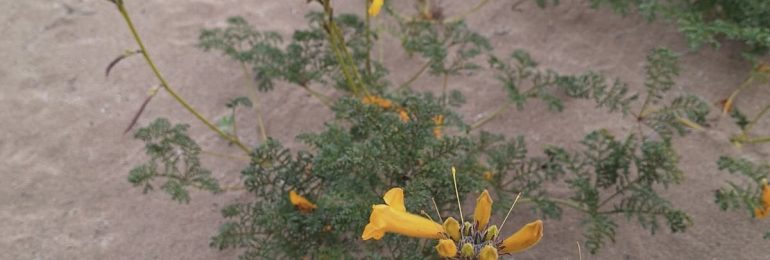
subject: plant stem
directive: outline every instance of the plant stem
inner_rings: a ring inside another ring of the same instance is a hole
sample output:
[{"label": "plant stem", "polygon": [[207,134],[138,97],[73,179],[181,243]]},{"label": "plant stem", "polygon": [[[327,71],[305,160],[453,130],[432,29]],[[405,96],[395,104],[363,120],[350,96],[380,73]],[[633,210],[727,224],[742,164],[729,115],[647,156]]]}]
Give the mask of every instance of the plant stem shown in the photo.
[{"label": "plant stem", "polygon": [[509,101],[507,101],[496,110],[487,116],[475,123],[471,126],[470,130],[474,130],[482,126],[498,116],[502,114],[502,112],[506,111],[513,103]]},{"label": "plant stem", "polygon": [[319,100],[322,104],[328,107],[332,107],[332,103],[331,98],[321,93],[311,89],[310,88],[307,84],[298,85],[305,90],[312,96]]},{"label": "plant stem", "polygon": [[743,143],[755,144],[762,143],[770,142],[770,136],[767,136],[763,137],[753,138],[743,141]]},{"label": "plant stem", "polygon": [[250,158],[248,157],[239,156],[226,154],[216,152],[206,151],[204,150],[200,153],[207,155],[222,158],[246,162],[250,162]]},{"label": "plant stem", "polygon": [[757,122],[760,119],[767,113],[770,112],[770,104],[767,104],[761,111],[761,112],[756,115],[747,125],[743,130],[744,135],[747,135]]},{"label": "plant stem", "polygon": [[368,95],[367,90],[362,80],[357,67],[353,58],[346,46],[344,37],[342,32],[334,20],[333,8],[331,6],[331,0],[321,0],[325,13],[328,16],[324,23],[324,27],[328,34],[328,39],[336,58],[339,63],[340,69],[347,82],[352,93],[356,96]]},{"label": "plant stem", "polygon": [[364,0],[365,4],[364,6],[365,8],[364,12],[365,14],[365,21],[366,31],[365,35],[367,46],[367,53],[366,62],[365,66],[367,74],[370,75],[372,74],[371,63],[372,39],[371,41],[371,18],[369,14],[368,16],[368,8],[369,10],[371,4],[369,0]]},{"label": "plant stem", "polygon": [[[561,199],[555,198],[546,198],[543,200],[551,201],[555,203],[563,205],[580,211],[585,212],[587,211],[581,204],[572,200]],[[533,203],[534,201],[530,198],[523,198],[523,197],[519,200],[522,202],[529,203]]]},{"label": "plant stem", "polygon": [[121,0],[117,1],[116,6],[127,24],[136,42],[139,46],[145,60],[152,70],[156,77],[161,83],[161,85],[174,99],[204,124],[221,137],[237,145],[243,151],[248,154],[250,153],[250,149],[232,136],[224,132],[209,121],[196,110],[172,88],[170,86],[157,67],[148,52],[131,19],[129,14]]},{"label": "plant stem", "polygon": [[750,85],[753,80],[753,77],[749,77],[737,88],[733,91],[729,97],[725,101],[725,103],[723,107],[723,115],[728,113],[729,108],[732,106],[735,98],[743,89]]},{"label": "plant stem", "polygon": [[421,68],[406,81],[400,85],[398,89],[400,90],[406,88],[412,83],[415,81],[430,67],[431,61],[430,61],[425,62],[421,67]]},{"label": "plant stem", "polygon": [[454,16],[448,18],[444,20],[443,19],[443,23],[449,23],[456,22],[463,19],[467,16],[479,10],[490,1],[488,0],[481,0],[480,2],[470,9],[469,9],[464,12]]},{"label": "plant stem", "polygon": [[621,194],[634,185],[641,181],[641,178],[638,178],[633,181],[625,185],[625,186],[618,190],[613,194],[609,197],[602,201],[598,204],[597,208],[601,208],[604,205],[609,202],[617,196]]},{"label": "plant stem", "polygon": [[258,94],[255,89],[251,85],[253,77],[250,71],[247,67],[245,63],[240,62],[241,68],[243,69],[246,79],[246,83],[247,90],[252,99],[255,111],[257,115],[258,127],[263,141],[267,141],[268,137],[267,136],[266,128],[263,119],[261,111],[261,104],[258,98]]},{"label": "plant stem", "polygon": [[442,102],[444,107],[446,107],[448,102],[447,91],[449,74],[447,73],[445,73],[443,77],[442,92]]}]

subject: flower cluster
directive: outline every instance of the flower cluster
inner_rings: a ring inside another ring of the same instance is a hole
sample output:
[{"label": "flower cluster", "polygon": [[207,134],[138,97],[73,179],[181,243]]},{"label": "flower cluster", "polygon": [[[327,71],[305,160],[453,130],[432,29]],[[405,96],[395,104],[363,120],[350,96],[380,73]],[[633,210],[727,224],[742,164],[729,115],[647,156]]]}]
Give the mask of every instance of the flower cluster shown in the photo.
[{"label": "flower cluster", "polygon": [[367,95],[362,99],[362,103],[369,105],[374,105],[386,110],[390,110],[392,109],[396,111],[399,115],[400,120],[405,123],[410,120],[409,114],[405,108],[398,106],[394,106],[392,101],[387,99],[376,96],[371,95]]},{"label": "flower cluster", "polygon": [[374,205],[370,216],[369,223],[365,228],[362,235],[362,239],[367,240],[372,239],[379,240],[387,233],[394,233],[412,237],[421,238],[438,239],[437,252],[441,257],[455,259],[455,258],[489,260],[497,259],[499,255],[510,254],[523,251],[537,244],[543,235],[543,222],[539,220],[529,223],[512,235],[501,240],[499,236],[500,230],[497,225],[489,225],[492,209],[492,200],[486,189],[479,197],[476,204],[473,223],[463,221],[462,225],[456,219],[449,217],[442,225],[424,217],[410,213],[405,209],[404,202],[403,188],[391,188],[383,197],[385,204]]}]

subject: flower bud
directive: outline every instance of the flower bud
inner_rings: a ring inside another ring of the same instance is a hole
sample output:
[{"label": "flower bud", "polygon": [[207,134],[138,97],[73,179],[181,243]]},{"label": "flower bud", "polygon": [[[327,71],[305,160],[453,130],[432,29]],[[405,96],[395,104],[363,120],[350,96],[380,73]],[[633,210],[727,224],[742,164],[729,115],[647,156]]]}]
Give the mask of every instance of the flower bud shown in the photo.
[{"label": "flower bud", "polygon": [[492,241],[498,237],[499,231],[498,227],[496,225],[492,225],[486,230],[484,240],[487,241]]},{"label": "flower bud", "polygon": [[475,251],[474,246],[470,243],[466,243],[462,246],[461,251],[461,253],[463,257],[472,257],[475,255]]},{"label": "flower bud", "polygon": [[453,240],[447,239],[441,239],[436,247],[435,247],[438,253],[441,257],[454,257],[457,253],[457,248]]},{"label": "flower bud", "polygon": [[498,258],[498,254],[497,249],[490,245],[487,245],[481,249],[478,258],[480,260],[497,260]]},{"label": "flower bud", "polygon": [[455,241],[459,241],[461,237],[460,233],[460,229],[459,222],[450,216],[449,218],[447,218],[443,224],[444,229],[447,234]]}]

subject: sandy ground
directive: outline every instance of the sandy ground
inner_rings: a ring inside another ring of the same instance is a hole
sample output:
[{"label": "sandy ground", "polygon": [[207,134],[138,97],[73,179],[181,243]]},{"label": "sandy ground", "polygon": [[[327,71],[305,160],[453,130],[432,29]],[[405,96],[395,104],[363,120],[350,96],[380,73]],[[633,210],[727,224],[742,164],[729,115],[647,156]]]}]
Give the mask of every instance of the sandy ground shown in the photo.
[{"label": "sandy ground", "polygon": [[[132,58],[118,65],[109,79],[103,76],[104,67],[122,51],[136,48],[117,11],[105,0],[44,0],[22,1],[0,0],[0,121],[0,259],[235,259],[237,252],[212,250],[207,243],[222,221],[218,210],[230,201],[245,198],[240,194],[212,195],[194,192],[191,204],[179,205],[159,192],[144,196],[125,180],[128,170],[145,159],[141,142],[121,133],[155,81],[142,59]],[[564,72],[580,72],[591,68],[622,79],[640,91],[644,55],[654,46],[665,46],[684,52],[687,46],[674,27],[661,23],[647,23],[639,17],[619,17],[606,10],[591,10],[581,1],[564,1],[560,7],[542,11],[528,1],[514,11],[510,0],[497,0],[469,19],[469,24],[491,39],[499,55],[517,48],[527,48],[543,65]],[[194,48],[200,27],[221,25],[227,16],[242,15],[264,30],[276,30],[286,35],[304,25],[303,14],[311,9],[304,1],[230,0],[126,0],[139,29],[164,74],[183,96],[211,119],[225,114],[224,104],[229,98],[244,94],[244,77],[237,66],[224,57]],[[732,130],[725,119],[715,122],[716,127],[677,141],[687,179],[684,184],[665,193],[694,217],[695,226],[683,234],[659,233],[653,236],[621,220],[616,243],[590,259],[768,259],[766,242],[759,237],[770,228],[770,221],[755,221],[740,213],[721,213],[713,202],[712,191],[720,186],[726,174],[717,172],[714,161],[722,154],[740,154],[757,159],[768,159],[768,150],[751,147],[738,152],[725,142]],[[510,112],[487,125],[485,129],[510,135],[526,134],[533,151],[549,143],[572,145],[588,132],[601,127],[620,134],[631,126],[629,119],[595,112],[589,102],[568,102],[565,113],[547,115],[544,105],[533,103],[524,112]],[[691,91],[714,103],[740,83],[750,66],[738,56],[736,46],[726,46],[719,52],[710,50],[683,55],[683,71],[676,92]],[[282,85],[262,98],[269,133],[292,147],[301,147],[291,140],[297,133],[319,130],[331,114],[300,89]],[[568,211],[563,221],[547,221],[544,240],[536,248],[517,255],[515,259],[577,259],[575,241],[581,240],[581,228]],[[472,76],[452,79],[449,88],[462,90],[471,102],[461,110],[472,121],[503,102],[503,90],[487,77]],[[150,104],[140,124],[161,116],[192,124],[192,135],[209,151],[236,153],[163,93]],[[422,63],[394,50],[384,60],[393,70],[392,81],[401,82]],[[235,182],[245,162],[205,158],[205,162],[219,178]],[[747,110],[757,110],[768,91],[751,90],[738,103]],[[257,144],[256,128],[242,128],[247,143]],[[418,90],[438,89],[432,78],[417,81]],[[461,1],[445,1],[448,11],[462,9],[472,3]],[[516,215],[515,225],[532,218],[526,210]],[[337,1],[341,9],[347,9],[353,1]],[[253,120],[254,113],[242,113],[243,120]]]}]

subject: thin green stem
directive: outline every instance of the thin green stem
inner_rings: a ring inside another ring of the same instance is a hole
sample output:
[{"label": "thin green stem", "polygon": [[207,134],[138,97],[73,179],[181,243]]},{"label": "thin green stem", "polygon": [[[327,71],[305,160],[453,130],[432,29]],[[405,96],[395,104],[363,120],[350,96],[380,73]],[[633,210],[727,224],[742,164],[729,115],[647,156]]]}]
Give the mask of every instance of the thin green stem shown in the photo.
[{"label": "thin green stem", "polygon": [[[544,198],[543,200],[551,201],[557,204],[558,204],[569,207],[582,212],[586,212],[587,210],[586,208],[579,203],[575,201],[555,198]],[[521,198],[520,201],[526,203],[534,203],[534,201],[530,198]]]},{"label": "thin green stem", "polygon": [[267,141],[268,138],[267,135],[265,124],[263,120],[261,109],[261,104],[258,98],[258,94],[253,86],[251,86],[253,77],[250,70],[249,70],[244,62],[240,62],[241,68],[243,69],[245,77],[247,82],[246,83],[247,91],[251,97],[257,117],[258,125],[261,137],[263,141]]},{"label": "thin green stem", "polygon": [[412,83],[417,80],[420,76],[424,74],[424,73],[430,66],[432,62],[431,61],[427,61],[426,63],[421,66],[419,70],[414,74],[406,81],[400,85],[398,89],[400,90],[406,88]]},{"label": "thin green stem", "polygon": [[765,136],[763,137],[754,138],[750,138],[748,139],[743,141],[743,143],[754,144],[770,142],[770,136]]},{"label": "thin green stem", "polygon": [[231,115],[233,127],[233,131],[232,135],[234,139],[240,141],[240,139],[238,135],[237,126],[236,107],[235,105],[231,110]]},{"label": "thin green stem", "polygon": [[330,97],[327,96],[310,88],[310,87],[305,84],[299,86],[304,89],[306,91],[312,96],[319,100],[321,103],[327,107],[332,107],[333,103]]},{"label": "thin green stem", "polygon": [[462,13],[459,14],[448,18],[444,20],[443,19],[443,23],[451,23],[459,21],[463,19],[467,16],[479,10],[489,2],[491,2],[488,0],[481,0],[481,1],[471,8]]},{"label": "thin green stem", "polygon": [[473,124],[470,129],[471,131],[479,128],[482,126],[495,118],[500,115],[510,107],[513,103],[509,101],[506,101],[506,102],[493,112],[480,120]]},{"label": "thin green stem", "polygon": [[447,73],[445,73],[443,77],[442,92],[442,102],[444,107],[446,107],[448,102],[447,91],[448,86],[448,82],[449,74]]},{"label": "thin green stem", "polygon": [[743,131],[743,133],[747,136],[750,131],[761,118],[770,111],[770,104],[767,104],[761,111],[761,112],[756,115],[755,116],[746,126]]},{"label": "thin green stem", "polygon": [[123,1],[119,1],[115,3],[128,26],[136,42],[139,46],[145,60],[152,70],[156,77],[160,82],[162,87],[180,104],[204,124],[221,137],[233,143],[246,153],[250,153],[250,149],[232,136],[227,134],[217,127],[203,116],[196,110],[172,88],[170,86],[155,64],[148,52],[132,21],[128,12],[122,2]]},{"label": "thin green stem", "polygon": [[250,158],[248,157],[239,156],[226,154],[216,152],[208,151],[202,150],[204,151],[201,151],[202,154],[220,158],[230,159],[233,160],[245,162],[250,162]]},{"label": "thin green stem", "polygon": [[623,193],[631,187],[641,181],[641,178],[638,178],[633,181],[627,184],[623,187],[602,201],[598,204],[597,208],[600,208],[607,203],[619,195]]},{"label": "thin green stem", "polygon": [[350,88],[351,92],[356,96],[368,95],[368,91],[363,82],[359,73],[358,68],[355,63],[352,56],[346,46],[344,37],[342,32],[334,20],[334,14],[333,9],[331,6],[331,0],[321,0],[327,18],[325,21],[324,26],[328,34],[328,39],[332,49],[338,62],[343,75]]},{"label": "thin green stem", "polygon": [[366,18],[365,19],[366,32],[365,35],[367,46],[367,53],[366,62],[365,67],[366,65],[366,71],[368,75],[372,75],[371,60],[372,43],[371,36],[371,18],[369,14],[368,16],[368,8],[369,10],[371,4],[370,0],[364,0],[365,4],[364,6],[365,8],[364,13]]},{"label": "thin green stem", "polygon": [[738,94],[745,88],[749,86],[753,80],[753,77],[749,77],[737,88],[733,91],[729,97],[725,100],[725,103],[723,107],[723,114],[727,114],[728,110],[729,110]]}]

